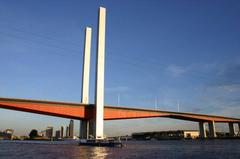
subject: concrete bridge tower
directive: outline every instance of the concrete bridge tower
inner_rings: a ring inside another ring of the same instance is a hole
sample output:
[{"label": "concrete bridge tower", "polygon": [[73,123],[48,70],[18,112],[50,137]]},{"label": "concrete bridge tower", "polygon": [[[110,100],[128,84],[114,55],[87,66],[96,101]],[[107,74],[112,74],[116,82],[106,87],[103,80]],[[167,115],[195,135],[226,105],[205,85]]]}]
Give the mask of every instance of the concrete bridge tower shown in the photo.
[{"label": "concrete bridge tower", "polygon": [[98,31],[98,35],[97,54],[96,73],[96,88],[95,93],[96,115],[96,131],[95,129],[96,135],[96,139],[103,139],[103,128],[104,102],[104,82],[105,62],[105,35],[106,15],[106,9],[102,7],[100,7],[99,12]]},{"label": "concrete bridge tower", "polygon": [[[103,139],[103,131],[104,99],[104,80],[105,58],[105,36],[106,14],[106,9],[102,7],[101,6],[99,10],[98,31],[97,51],[96,62],[96,78],[95,99],[95,103],[96,107],[95,110],[96,112],[93,120],[83,120],[81,121],[80,130],[80,138],[88,138],[90,135],[95,137],[97,139]],[[85,31],[85,42],[83,64],[82,86],[82,95],[81,102],[84,104],[89,104],[89,85],[90,63],[91,41],[92,28],[88,27],[87,27]]]},{"label": "concrete bridge tower", "polygon": [[[81,103],[85,104],[89,104],[89,84],[90,68],[90,64],[91,48],[91,44],[92,28],[88,27],[86,27],[85,32],[85,40],[83,58],[83,62],[82,79],[82,90]],[[87,139],[89,136],[89,130],[90,124],[89,120],[81,120],[80,129],[80,138],[82,138]]]}]

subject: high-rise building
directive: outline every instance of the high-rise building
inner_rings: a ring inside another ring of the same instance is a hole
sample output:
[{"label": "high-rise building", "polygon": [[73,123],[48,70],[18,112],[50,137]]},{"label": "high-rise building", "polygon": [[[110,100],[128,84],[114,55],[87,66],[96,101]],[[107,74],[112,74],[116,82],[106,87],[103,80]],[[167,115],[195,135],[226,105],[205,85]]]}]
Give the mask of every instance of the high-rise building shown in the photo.
[{"label": "high-rise building", "polygon": [[69,136],[69,127],[67,125],[66,129],[66,133],[65,138],[68,138]]},{"label": "high-rise building", "polygon": [[60,130],[57,130],[55,133],[55,138],[58,139],[59,139],[61,134]]},{"label": "high-rise building", "polygon": [[72,120],[70,120],[69,129],[69,138],[73,138],[74,134],[74,121]]},{"label": "high-rise building", "polygon": [[48,138],[52,138],[53,136],[53,127],[49,126],[48,128],[47,126],[46,133],[46,137]]},{"label": "high-rise building", "polygon": [[60,138],[63,139],[64,128],[65,127],[61,126]]}]

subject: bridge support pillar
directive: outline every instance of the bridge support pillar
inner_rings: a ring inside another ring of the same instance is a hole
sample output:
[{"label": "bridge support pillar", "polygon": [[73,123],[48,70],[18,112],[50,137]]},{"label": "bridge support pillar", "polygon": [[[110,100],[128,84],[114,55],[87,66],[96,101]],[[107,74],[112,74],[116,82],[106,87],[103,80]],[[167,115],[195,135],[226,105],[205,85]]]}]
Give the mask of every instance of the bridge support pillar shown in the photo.
[{"label": "bridge support pillar", "polygon": [[215,138],[216,136],[215,123],[214,121],[210,121],[208,122],[209,130],[209,138]]},{"label": "bridge support pillar", "polygon": [[240,123],[238,123],[238,135],[240,135]]},{"label": "bridge support pillar", "polygon": [[89,121],[87,120],[81,120],[80,127],[80,139],[88,139],[89,135]]},{"label": "bridge support pillar", "polygon": [[206,137],[205,123],[202,121],[200,121],[199,124],[199,138],[201,139],[205,139]]},{"label": "bridge support pillar", "polygon": [[229,127],[229,133],[230,137],[231,137],[235,136],[234,123],[230,122],[228,123]]},{"label": "bridge support pillar", "polygon": [[80,127],[80,138],[83,139],[88,139],[95,136],[94,131],[94,129],[95,125],[93,120],[81,120]]},{"label": "bridge support pillar", "polygon": [[95,95],[96,114],[95,127],[95,138],[100,140],[104,138],[103,134],[104,126],[104,119],[103,121],[104,113],[104,82],[105,62],[105,35],[106,15],[106,9],[102,7],[100,7],[99,11],[98,30],[97,54],[96,67],[96,76]]}]

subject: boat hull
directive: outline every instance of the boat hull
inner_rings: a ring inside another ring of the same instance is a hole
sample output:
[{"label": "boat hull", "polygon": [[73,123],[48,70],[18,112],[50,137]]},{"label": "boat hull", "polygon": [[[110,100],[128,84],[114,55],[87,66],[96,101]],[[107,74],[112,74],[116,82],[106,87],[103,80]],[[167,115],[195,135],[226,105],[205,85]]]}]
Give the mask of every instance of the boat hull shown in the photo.
[{"label": "boat hull", "polygon": [[80,139],[79,144],[79,146],[91,146],[106,147],[123,147],[123,145],[121,141],[109,140],[87,140],[81,141]]}]

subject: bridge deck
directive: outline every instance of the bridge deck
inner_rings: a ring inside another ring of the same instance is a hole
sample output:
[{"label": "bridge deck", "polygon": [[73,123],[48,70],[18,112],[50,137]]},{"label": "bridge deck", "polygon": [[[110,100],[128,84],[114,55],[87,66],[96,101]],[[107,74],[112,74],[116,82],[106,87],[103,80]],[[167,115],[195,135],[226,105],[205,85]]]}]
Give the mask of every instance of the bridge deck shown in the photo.
[{"label": "bridge deck", "polygon": [[[68,118],[77,119],[89,119],[94,118],[95,113],[94,104],[85,105],[87,104],[76,103],[60,102],[50,101],[38,100],[26,99],[4,98],[0,98],[0,108],[2,108],[21,111],[34,113],[48,115]],[[227,122],[233,122],[240,123],[240,119],[236,118],[220,116],[201,114],[190,113],[180,112],[176,112],[156,110],[145,109],[115,106],[104,106],[104,119],[107,120],[130,119],[139,118],[165,117],[193,121],[204,121]]]}]

